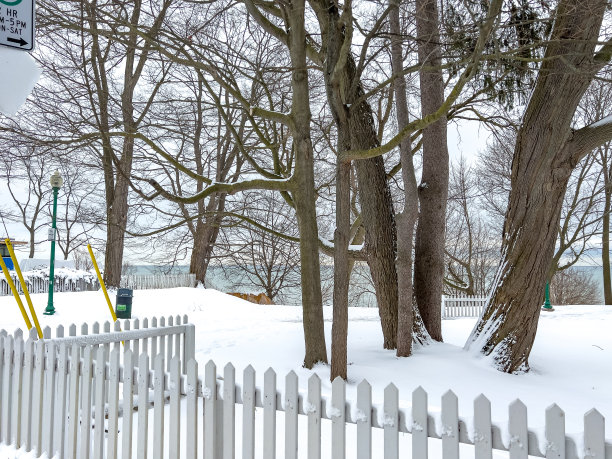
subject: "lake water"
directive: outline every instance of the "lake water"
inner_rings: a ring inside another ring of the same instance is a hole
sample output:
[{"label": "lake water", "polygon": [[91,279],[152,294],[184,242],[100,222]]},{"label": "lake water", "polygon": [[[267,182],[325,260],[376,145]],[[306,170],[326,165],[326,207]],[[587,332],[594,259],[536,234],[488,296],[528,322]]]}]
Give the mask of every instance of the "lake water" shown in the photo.
[{"label": "lake water", "polygon": [[[206,287],[226,292],[261,293],[264,289],[250,282],[246,271],[237,266],[223,266],[215,265],[208,268]],[[366,265],[356,265],[351,280],[351,288],[349,294],[349,300],[352,306],[371,307],[376,307],[376,301],[374,292],[369,280],[368,269]],[[129,274],[140,274],[145,275],[167,273],[183,273],[188,272],[189,266],[182,266],[166,267],[150,265],[135,265],[127,268]],[[300,304],[299,275],[295,272],[288,287],[283,289],[274,301],[279,304]],[[333,281],[333,266],[321,266],[323,303],[327,305],[332,305]],[[574,266],[575,269],[586,272],[596,281],[602,303],[603,301],[603,269],[599,266]]]}]

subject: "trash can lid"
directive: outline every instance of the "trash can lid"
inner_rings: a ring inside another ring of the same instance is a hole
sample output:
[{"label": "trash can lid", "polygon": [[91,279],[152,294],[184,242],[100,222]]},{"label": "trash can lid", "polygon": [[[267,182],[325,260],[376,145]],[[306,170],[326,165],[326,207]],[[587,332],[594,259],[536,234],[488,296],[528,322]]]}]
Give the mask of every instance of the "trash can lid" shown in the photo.
[{"label": "trash can lid", "polygon": [[117,291],[117,296],[133,296],[133,289],[123,288],[119,288]]}]

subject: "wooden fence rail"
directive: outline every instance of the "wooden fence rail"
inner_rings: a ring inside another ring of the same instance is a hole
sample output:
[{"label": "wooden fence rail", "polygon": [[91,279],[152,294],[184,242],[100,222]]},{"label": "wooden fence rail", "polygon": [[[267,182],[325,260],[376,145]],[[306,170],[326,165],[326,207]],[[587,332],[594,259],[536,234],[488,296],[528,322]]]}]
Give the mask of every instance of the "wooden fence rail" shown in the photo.
[{"label": "wooden fence rail", "polygon": [[[247,459],[263,453],[263,459],[298,457],[298,451],[305,452],[309,459],[321,457],[325,451],[333,459],[344,459],[352,437],[358,459],[398,459],[403,433],[410,434],[412,458],[428,459],[431,438],[440,440],[441,459],[459,459],[462,444],[472,445],[471,455],[478,459],[491,459],[494,450],[508,451],[510,459],[527,459],[528,455],[553,459],[612,459],[612,444],[605,440],[604,417],[593,409],[584,416],[584,435],[578,442],[566,435],[564,413],[556,404],[546,410],[545,429],[528,429],[526,405],[517,400],[509,406],[508,421],[498,425],[491,422],[491,402],[482,394],[475,399],[472,413],[459,415],[457,396],[449,390],[441,399],[441,414],[428,413],[428,394],[419,387],[411,395],[411,408],[400,407],[398,389],[392,383],[385,388],[383,405],[372,404],[372,388],[366,380],[359,383],[355,400],[346,399],[346,382],[338,378],[333,382],[330,396],[322,393],[320,378],[315,374],[308,379],[306,389],[301,392],[297,374],[290,372],[277,385],[277,375],[271,368],[264,373],[263,387],[257,387],[255,370],[249,365],[242,373],[242,384],[237,384],[235,367],[229,362],[220,375],[212,360],[205,365],[202,380],[198,376],[198,364],[193,358],[188,361],[186,374],[181,374],[181,358],[176,354],[167,362],[167,354],[148,350],[138,355],[132,346],[123,348],[115,341],[110,353],[103,344],[96,346],[80,340],[24,340],[20,333],[0,337],[0,441],[22,447],[36,455],[76,458],[183,458],[228,459],[236,457],[237,439],[243,450],[238,454]],[[119,339],[138,336],[133,331],[115,333]],[[332,432],[329,445],[322,440],[322,429]],[[376,446],[372,435],[381,431],[383,444]],[[356,435],[347,437],[347,427],[356,424]]]}]

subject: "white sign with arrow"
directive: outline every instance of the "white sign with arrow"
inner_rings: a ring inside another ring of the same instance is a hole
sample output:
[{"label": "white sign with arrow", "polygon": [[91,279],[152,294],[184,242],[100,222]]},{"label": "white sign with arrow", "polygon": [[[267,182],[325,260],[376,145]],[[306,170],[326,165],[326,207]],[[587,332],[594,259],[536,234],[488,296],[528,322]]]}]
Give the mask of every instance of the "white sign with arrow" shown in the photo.
[{"label": "white sign with arrow", "polygon": [[34,44],[35,0],[0,0],[0,45],[22,50],[29,51],[33,50]]}]

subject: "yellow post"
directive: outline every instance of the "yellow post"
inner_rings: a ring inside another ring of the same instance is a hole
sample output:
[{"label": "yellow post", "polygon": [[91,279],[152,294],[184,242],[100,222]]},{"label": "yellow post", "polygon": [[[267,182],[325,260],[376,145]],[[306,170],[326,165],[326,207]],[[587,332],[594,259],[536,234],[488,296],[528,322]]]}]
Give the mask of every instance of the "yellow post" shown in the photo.
[{"label": "yellow post", "polygon": [[97,275],[99,281],[105,297],[114,322],[116,322],[117,318],[115,312],[113,308],[106,288],[98,266],[90,244],[88,244],[87,247],[94,267],[96,271]]},{"label": "yellow post", "polygon": [[22,274],[17,260],[11,243],[10,239],[6,238],[5,242],[14,265],[14,267],[20,281],[24,295],[28,304],[30,311],[40,339],[44,338],[31,300],[27,286]]},{"label": "yellow post", "polygon": [[0,265],[5,276],[8,284],[18,304],[19,308],[26,323],[28,331],[32,328],[32,325],[19,295],[15,285],[10,275],[10,273],[2,257],[0,257]]}]

